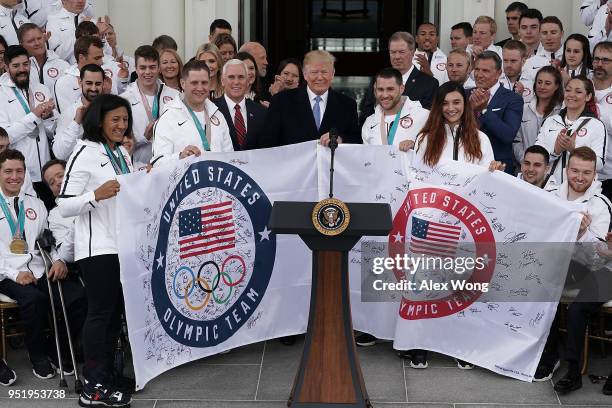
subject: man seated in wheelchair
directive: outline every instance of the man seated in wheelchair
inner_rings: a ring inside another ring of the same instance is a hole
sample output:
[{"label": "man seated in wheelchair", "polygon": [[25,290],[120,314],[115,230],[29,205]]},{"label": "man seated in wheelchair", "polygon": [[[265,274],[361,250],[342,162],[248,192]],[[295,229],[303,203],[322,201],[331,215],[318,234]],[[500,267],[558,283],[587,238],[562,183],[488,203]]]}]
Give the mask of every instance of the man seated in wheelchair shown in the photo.
[{"label": "man seated in wheelchair", "polygon": [[[0,292],[16,301],[19,307],[20,317],[25,329],[25,343],[33,369],[33,374],[39,378],[46,379],[54,377],[59,364],[55,345],[46,331],[51,305],[48,284],[48,279],[52,282],[61,282],[68,319],[73,337],[80,332],[86,316],[87,304],[84,288],[75,280],[66,279],[67,271],[66,263],[72,260],[73,255],[67,247],[58,252],[54,246],[42,249],[49,255],[45,260],[37,245],[37,241],[47,227],[47,211],[43,202],[37,198],[22,191],[25,175],[27,170],[24,155],[16,150],[8,149],[0,153]],[[59,339],[65,376],[74,374],[74,369],[69,357],[68,340],[63,324],[58,324]],[[16,373],[7,367],[6,363],[0,359],[0,385],[11,385],[16,379]],[[57,283],[51,285],[55,308],[58,312],[62,310]]]}]

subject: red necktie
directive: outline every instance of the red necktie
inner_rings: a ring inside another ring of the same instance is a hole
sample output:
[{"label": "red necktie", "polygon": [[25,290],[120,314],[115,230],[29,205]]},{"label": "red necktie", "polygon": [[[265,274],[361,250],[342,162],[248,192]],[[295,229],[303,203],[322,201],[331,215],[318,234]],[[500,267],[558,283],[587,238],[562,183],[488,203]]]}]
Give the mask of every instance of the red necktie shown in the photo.
[{"label": "red necktie", "polygon": [[235,110],[234,125],[236,130],[237,140],[241,148],[244,148],[246,141],[246,131],[244,119],[242,115],[240,105],[236,104],[235,106]]}]

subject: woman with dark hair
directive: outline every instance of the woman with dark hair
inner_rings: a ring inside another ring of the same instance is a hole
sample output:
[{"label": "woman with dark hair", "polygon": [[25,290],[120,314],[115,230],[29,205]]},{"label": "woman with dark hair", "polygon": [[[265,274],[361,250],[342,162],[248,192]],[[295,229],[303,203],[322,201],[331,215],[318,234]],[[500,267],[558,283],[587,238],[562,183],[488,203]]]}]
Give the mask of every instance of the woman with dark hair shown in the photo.
[{"label": "woman with dark hair", "polygon": [[67,169],[60,192],[58,203],[62,217],[75,217],[75,259],[81,269],[88,300],[88,311],[82,334],[82,339],[85,356],[83,375],[86,381],[80,400],[81,405],[102,404],[109,406],[127,406],[130,402],[135,383],[133,379],[112,376],[113,358],[120,331],[124,307],[117,244],[117,222],[115,214],[116,196],[121,189],[117,176],[132,172],[133,168],[128,152],[121,146],[124,136],[131,133],[133,120],[129,102],[119,96],[108,94],[99,96],[91,102],[84,116],[83,123],[84,134],[77,144],[67,163]]},{"label": "woman with dark hair", "polygon": [[303,77],[302,66],[300,61],[294,58],[288,58],[280,61],[274,83],[269,87],[269,91],[272,96],[286,89],[293,89],[304,85],[305,81]]},{"label": "woman with dark hair", "polygon": [[258,91],[261,88],[259,76],[257,75],[258,69],[257,64],[253,56],[247,52],[243,51],[237,53],[234,58],[244,61],[247,67],[248,88],[245,97],[248,99],[253,100],[259,102],[262,100]]},{"label": "woman with dark hair", "polygon": [[237,45],[235,41],[231,35],[226,33],[222,33],[216,36],[214,43],[219,50],[221,56],[224,63],[233,58],[237,52]]},{"label": "woman with dark hair", "polygon": [[588,40],[584,35],[575,33],[568,36],[564,44],[564,50],[560,66],[564,84],[566,84],[570,79],[580,75],[587,77],[591,75],[593,66],[592,65],[592,57]]},{"label": "woman with dark hair", "polygon": [[453,160],[471,163],[488,167],[495,161],[491,144],[487,136],[478,130],[478,126],[463,86],[456,82],[450,81],[438,87],[429,117],[417,139],[415,149],[417,156],[421,158],[424,163],[430,166],[435,166],[442,160]]},{"label": "woman with dark hair", "polygon": [[565,88],[564,107],[558,114],[548,117],[541,127],[536,143],[546,148],[550,155],[551,174],[555,183],[562,184],[565,177],[565,169],[568,162],[569,155],[576,147],[588,146],[598,155],[597,166],[598,171],[602,169],[605,156],[606,127],[597,117],[597,107],[595,103],[593,83],[582,75],[569,80]]},{"label": "woman with dark hair", "polygon": [[514,157],[517,164],[521,163],[526,149],[535,144],[541,127],[543,123],[548,117],[556,115],[560,111],[564,96],[563,89],[563,83],[560,71],[552,66],[545,66],[537,72],[534,83],[534,88],[535,98],[529,103],[524,105],[522,121],[521,127],[513,144]]}]

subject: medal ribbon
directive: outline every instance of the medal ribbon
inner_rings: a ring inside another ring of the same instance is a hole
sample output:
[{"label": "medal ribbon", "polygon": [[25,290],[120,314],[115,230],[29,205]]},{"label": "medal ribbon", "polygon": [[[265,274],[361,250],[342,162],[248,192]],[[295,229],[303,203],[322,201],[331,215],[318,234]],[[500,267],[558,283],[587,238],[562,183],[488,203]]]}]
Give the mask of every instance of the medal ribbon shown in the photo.
[{"label": "medal ribbon", "polygon": [[[207,138],[205,129],[202,126],[199,120],[196,116],[193,110],[183,101],[184,104],[187,109],[188,110],[200,136],[204,150],[209,151],[210,151],[210,146]],[[206,116],[206,112],[205,110],[205,114]],[[208,120],[205,121],[208,122]]]},{"label": "medal ribbon", "polygon": [[4,196],[0,193],[0,205],[9,225],[11,233],[14,238],[19,232],[25,234],[24,228],[25,226],[25,219],[24,202],[22,199],[19,203],[19,212],[17,221],[18,225],[16,223],[9,208],[6,200]]},{"label": "medal ribbon", "polygon": [[117,156],[111,150],[105,142],[104,147],[111,163],[117,175],[130,173],[129,169],[118,146],[115,147],[115,149]]},{"label": "medal ribbon", "polygon": [[137,84],[140,95],[142,102],[150,122],[152,122],[157,119],[158,119],[159,115],[159,104],[160,92],[156,89],[153,101],[153,107],[151,108],[147,98],[140,89]]},{"label": "medal ribbon", "polygon": [[22,106],[22,107],[26,113],[27,114],[29,114],[31,111],[29,104],[27,103],[26,102],[21,94],[17,89],[18,88],[14,87],[12,88],[15,95],[19,101]]},{"label": "medal ribbon", "polygon": [[[384,111],[382,112],[381,123],[381,137],[384,144],[393,145],[394,138],[400,121],[402,109],[400,109],[397,113],[393,121],[386,138],[385,138],[385,116]],[[385,144],[385,139],[386,139],[386,143]]]}]

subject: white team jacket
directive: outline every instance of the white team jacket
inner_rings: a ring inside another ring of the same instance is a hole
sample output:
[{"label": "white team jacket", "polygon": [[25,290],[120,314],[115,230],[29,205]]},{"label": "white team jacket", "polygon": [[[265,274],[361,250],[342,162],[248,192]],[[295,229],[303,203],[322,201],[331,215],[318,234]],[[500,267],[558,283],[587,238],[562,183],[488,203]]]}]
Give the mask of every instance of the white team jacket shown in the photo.
[{"label": "white team jacket", "polygon": [[[17,36],[17,31],[20,26],[30,21],[20,9],[19,6],[13,9],[0,5],[0,33],[5,39],[8,45],[15,45],[19,44]],[[13,16],[13,11],[16,14]]]},{"label": "white team jacket", "polygon": [[604,124],[598,119],[594,117],[582,116],[575,121],[569,128],[565,123],[564,118],[564,109],[558,114],[547,118],[542,125],[535,144],[543,146],[550,153],[551,167],[558,158],[558,163],[553,174],[556,180],[562,184],[565,180],[565,169],[570,155],[566,152],[558,156],[554,154],[554,147],[557,136],[562,129],[571,129],[573,135],[575,131],[581,124],[585,120],[590,118],[587,124],[580,129],[576,136],[576,147],[586,146],[591,148],[596,154],[598,158],[597,163],[597,170],[600,171],[603,167],[605,159],[606,145],[607,134]]},{"label": "white team jacket", "polygon": [[[76,217],[74,238],[75,246],[75,260],[106,254],[117,254],[116,198],[112,198],[98,202],[95,200],[94,191],[104,183],[117,178],[117,176],[102,144],[97,143],[86,140],[79,140],[75,149],[67,162],[66,171],[58,199],[58,204],[61,217]],[[126,150],[120,147],[123,157],[131,171],[133,171],[131,160]]]},{"label": "white team jacket", "polygon": [[56,241],[56,249],[58,257],[66,262],[74,262],[74,237],[76,217],[62,217],[60,213],[59,207],[56,206],[49,212],[48,219],[49,228],[53,234]]},{"label": "white team jacket", "polygon": [[607,34],[605,26],[609,11],[607,4],[602,5],[604,6],[599,7],[594,19],[592,27],[587,36],[591,47],[591,52],[598,43],[604,41],[612,41],[612,32],[609,34]]},{"label": "white team jacket", "polygon": [[30,79],[30,84],[39,83],[44,85],[53,91],[56,80],[67,71],[70,66],[67,62],[63,60],[56,54],[52,51],[47,50],[47,58],[42,67],[38,63],[34,57],[29,58],[31,62]]},{"label": "white team jacket", "polygon": [[[606,235],[609,230],[612,212],[612,205],[608,199],[601,193],[601,184],[596,178],[585,194],[574,202],[586,205],[586,211],[591,215],[592,219],[591,223],[586,231],[577,242],[592,242],[605,241]],[[552,191],[556,195],[563,200],[567,202],[569,184],[568,186],[567,177],[564,182]]]},{"label": "white team jacket", "polygon": [[[62,76],[57,79],[53,89],[58,112],[61,113],[75,102],[81,96],[82,91],[79,85],[80,71],[77,65],[75,64],[68,68]],[[129,83],[129,78],[118,78],[118,74],[119,67],[112,64],[101,66],[108,77],[112,79],[112,86],[111,93],[117,95],[123,92]]]},{"label": "white team jacket", "polygon": [[63,160],[67,160],[72,153],[77,142],[83,136],[83,127],[74,121],[74,119],[77,109],[83,105],[82,98],[78,98],[77,101],[59,115],[54,139],[53,140],[52,149],[56,158]]},{"label": "white team jacket", "polygon": [[[30,20],[33,23],[41,27],[45,27],[49,16],[58,12],[62,9],[62,0],[24,0],[19,6],[24,13]],[[83,12],[87,16],[93,17],[93,5],[91,1],[88,1]]]},{"label": "white team jacket", "polygon": [[[181,99],[177,98],[167,103],[165,111],[155,124],[152,148],[153,152],[153,158],[152,163],[159,163],[171,160],[178,160],[181,152],[187,145],[193,145],[203,149],[200,136],[189,112]],[[233,151],[233,146],[228,127],[223,115],[215,104],[206,98],[205,105],[210,117],[211,126],[210,149],[214,152],[224,152]]]},{"label": "white team jacket", "polygon": [[[478,133],[481,147],[482,157],[479,161],[470,161],[466,156],[462,145],[460,141],[457,141],[457,161],[462,162],[466,162],[486,167],[488,167],[494,159],[493,150],[489,139],[487,135],[480,131]],[[452,131],[449,125],[445,125],[446,135],[445,145],[440,158],[440,162],[453,160],[456,132]],[[424,138],[423,141],[419,138],[415,147],[416,155],[422,161],[427,145],[427,138]]]},{"label": "white team jacket", "polygon": [[[534,85],[533,80],[526,75],[522,73],[521,74],[517,82],[523,83],[524,88],[522,94],[523,100],[525,104],[531,102],[534,98]],[[514,91],[514,85],[506,75],[502,74],[499,79],[499,81],[502,85],[504,87],[509,90]]]},{"label": "white team jacket", "polygon": [[[120,95],[130,102],[133,116],[133,131],[135,139],[135,149],[133,157],[134,161],[139,162],[148,163],[152,158],[152,142],[146,139],[144,135],[146,128],[149,123],[149,119],[141,98],[140,92],[136,81],[128,86],[127,91]],[[156,97],[159,101],[159,116],[165,111],[167,103],[180,98],[180,93],[176,90],[165,85],[160,81],[158,81],[158,92]]]},{"label": "white team jacket", "polygon": [[[25,220],[24,226],[27,245],[27,254],[14,254],[10,252],[9,245],[13,238],[9,225],[5,217],[4,212],[0,211],[0,281],[4,279],[9,279],[15,282],[19,272],[30,271],[38,280],[45,272],[44,264],[40,254],[36,247],[36,240],[47,226],[47,211],[43,202],[34,196],[27,194],[22,191],[19,195],[19,201],[24,200]],[[14,220],[16,220],[14,204],[14,198],[10,197],[7,201],[8,206]],[[51,256],[53,261],[60,259],[56,251],[52,249]]]},{"label": "white team jacket", "polygon": [[[56,53],[67,62],[74,63],[74,47],[76,40],[75,35],[76,27],[74,19],[77,15],[68,11],[63,7],[56,13],[48,16],[46,31],[51,33],[48,43],[48,48]],[[87,17],[84,12],[78,15],[78,23],[81,23]],[[96,21],[92,17],[92,21]]]},{"label": "white team jacket", "polygon": [[[397,128],[393,143],[397,147],[403,140],[410,140],[415,141],[418,134],[427,120],[429,115],[429,110],[422,108],[421,104],[417,101],[413,101],[406,96],[401,113],[400,122]],[[380,124],[382,109],[378,103],[375,108],[375,112],[366,119],[362,128],[362,138],[364,144],[377,145],[382,144]],[[388,133],[387,125],[385,127]]]},{"label": "white team jacket", "polygon": [[612,179],[612,143],[610,143],[610,138],[612,138],[612,86],[606,90],[595,92],[597,100],[597,105],[599,112],[599,116],[606,127],[607,134],[606,149],[606,158],[603,169],[599,173],[599,180],[605,180]]},{"label": "white team jacket", "polygon": [[583,0],[580,9],[580,15],[581,19],[585,26],[589,27],[589,28],[593,25],[595,17],[601,5],[600,0]]},{"label": "white team jacket", "polygon": [[[447,56],[438,47],[432,56],[430,64],[430,68],[433,74],[434,78],[436,78],[440,85],[446,81],[446,68]],[[415,56],[413,59],[413,64],[416,68],[420,70],[420,65],[416,59],[416,55],[421,54],[427,56],[425,52],[417,50],[415,52]]]},{"label": "white team jacket", "polygon": [[[11,147],[22,152],[26,159],[26,166],[33,182],[41,182],[41,169],[50,158],[49,141],[52,137],[56,118],[56,113],[50,118],[44,121],[36,116],[31,112],[27,114],[12,89],[16,87],[7,72],[0,77],[0,125],[8,132]],[[44,85],[36,84],[30,84],[33,97],[32,105],[36,106],[52,98],[49,91]]]},{"label": "white team jacket", "polygon": [[[524,105],[522,120],[521,126],[513,143],[513,150],[515,159],[517,163],[521,163],[526,149],[535,144],[540,131],[540,129],[546,118],[538,116],[536,109],[537,101],[534,97],[531,102]],[[548,116],[551,117],[558,114],[562,106],[556,106]]]},{"label": "white team jacket", "polygon": [[[545,50],[541,43],[535,55],[532,56],[527,59],[524,65],[522,74],[527,77],[534,81],[537,73],[542,67],[551,65],[550,64],[551,57],[550,53]],[[555,59],[561,61],[563,54],[563,47],[560,47],[555,53]]]}]

